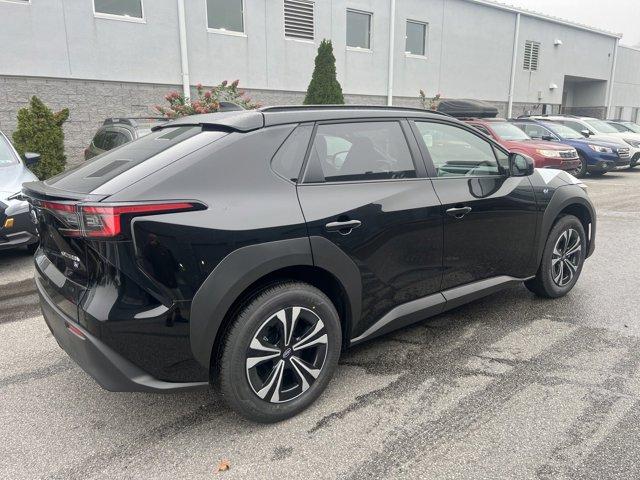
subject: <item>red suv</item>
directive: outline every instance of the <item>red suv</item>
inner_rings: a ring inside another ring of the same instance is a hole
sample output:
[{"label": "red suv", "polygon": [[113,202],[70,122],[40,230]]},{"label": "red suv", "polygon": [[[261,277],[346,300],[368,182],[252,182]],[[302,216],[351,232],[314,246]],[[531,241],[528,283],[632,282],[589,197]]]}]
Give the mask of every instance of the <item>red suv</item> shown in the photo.
[{"label": "red suv", "polygon": [[527,155],[534,159],[535,167],[540,168],[553,168],[573,172],[580,168],[580,160],[576,150],[571,146],[554,142],[533,139],[516,126],[503,119],[492,118],[477,119],[464,119],[465,122],[473,126],[496,141],[511,152],[520,153]]}]

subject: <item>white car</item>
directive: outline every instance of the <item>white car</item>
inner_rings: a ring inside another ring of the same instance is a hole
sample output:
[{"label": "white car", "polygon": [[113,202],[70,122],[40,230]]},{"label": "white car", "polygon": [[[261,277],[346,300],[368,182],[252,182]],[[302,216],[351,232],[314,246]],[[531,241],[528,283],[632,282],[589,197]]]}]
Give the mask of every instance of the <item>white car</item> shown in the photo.
[{"label": "white car", "polygon": [[[556,122],[562,124],[575,130],[587,137],[619,144],[618,154],[622,158],[630,158],[630,169],[640,164],[640,133],[636,133],[629,131],[625,132],[621,132],[613,126],[606,122],[592,117],[584,117],[564,115],[559,115],[555,116],[545,116],[533,117],[538,119]],[[628,154],[624,149],[629,149]]]}]

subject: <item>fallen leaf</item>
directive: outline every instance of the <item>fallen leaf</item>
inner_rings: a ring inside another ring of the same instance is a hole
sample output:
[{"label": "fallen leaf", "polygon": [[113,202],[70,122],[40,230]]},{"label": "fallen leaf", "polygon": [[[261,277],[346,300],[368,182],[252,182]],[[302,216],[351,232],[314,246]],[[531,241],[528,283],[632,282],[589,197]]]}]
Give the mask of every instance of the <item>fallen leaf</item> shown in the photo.
[{"label": "fallen leaf", "polygon": [[226,459],[222,459],[218,464],[216,468],[215,473],[226,471],[230,469],[230,462]]}]

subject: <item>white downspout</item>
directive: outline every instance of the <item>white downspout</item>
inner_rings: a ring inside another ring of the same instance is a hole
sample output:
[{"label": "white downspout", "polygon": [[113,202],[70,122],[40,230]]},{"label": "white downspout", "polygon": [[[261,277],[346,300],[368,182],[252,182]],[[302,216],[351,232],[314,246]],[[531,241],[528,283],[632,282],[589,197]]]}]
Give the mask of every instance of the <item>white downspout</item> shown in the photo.
[{"label": "white downspout", "polygon": [[390,10],[389,33],[389,46],[388,69],[388,77],[387,100],[387,105],[390,106],[393,104],[393,90],[394,68],[395,33],[396,0],[391,0]]},{"label": "white downspout", "polygon": [[181,60],[182,78],[183,92],[185,99],[190,98],[190,80],[189,76],[188,53],[187,39],[186,22],[184,0],[178,0],[178,12],[179,34],[180,44]]},{"label": "white downspout", "polygon": [[521,14],[517,12],[516,17],[515,30],[513,44],[513,49],[509,88],[508,97],[507,118],[511,118],[513,113],[513,103],[515,84],[515,77],[516,73],[518,52],[519,36],[520,22]]},{"label": "white downspout", "polygon": [[611,73],[608,87],[606,107],[605,118],[610,118],[612,115],[613,91],[615,78],[615,73],[617,62],[617,57],[619,42],[620,38],[616,38],[613,56],[613,61]]}]

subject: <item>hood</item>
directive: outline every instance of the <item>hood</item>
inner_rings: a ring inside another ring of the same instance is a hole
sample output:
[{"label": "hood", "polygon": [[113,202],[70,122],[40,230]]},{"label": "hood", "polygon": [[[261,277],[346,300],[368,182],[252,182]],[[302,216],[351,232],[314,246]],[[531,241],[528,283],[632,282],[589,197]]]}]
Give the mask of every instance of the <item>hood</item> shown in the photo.
[{"label": "hood", "polygon": [[570,185],[576,185],[584,187],[584,183],[579,179],[575,177],[567,172],[562,170],[546,168],[536,168],[534,172],[541,177],[545,184],[550,184],[554,180],[560,181],[565,184]]},{"label": "hood", "polygon": [[593,141],[597,140],[606,142],[614,144],[618,147],[630,147],[630,145],[626,143],[623,139],[623,133],[618,134],[620,135],[614,134],[598,134],[592,135],[588,138],[584,139],[588,141]]},{"label": "hood", "polygon": [[[639,133],[629,132],[619,132],[618,134],[619,136],[624,142],[627,147],[633,147],[635,146],[629,144],[627,141],[631,141],[635,144],[640,141],[640,135]],[[636,145],[635,148],[639,148]]]},{"label": "hood", "polygon": [[564,144],[560,143],[541,140],[531,139],[533,140],[503,141],[509,148],[514,148],[518,147],[528,149],[539,149],[550,150],[565,151],[574,148],[569,145]]},{"label": "hood", "polygon": [[573,143],[578,143],[584,145],[592,145],[610,148],[614,149],[618,148],[622,146],[619,142],[613,142],[593,137],[589,138],[585,138],[565,140],[565,141]]},{"label": "hood", "polygon": [[23,182],[37,181],[37,177],[29,170],[25,167],[23,163],[19,162],[19,163],[12,165],[0,167],[0,201],[6,200],[9,196],[21,191]]}]

